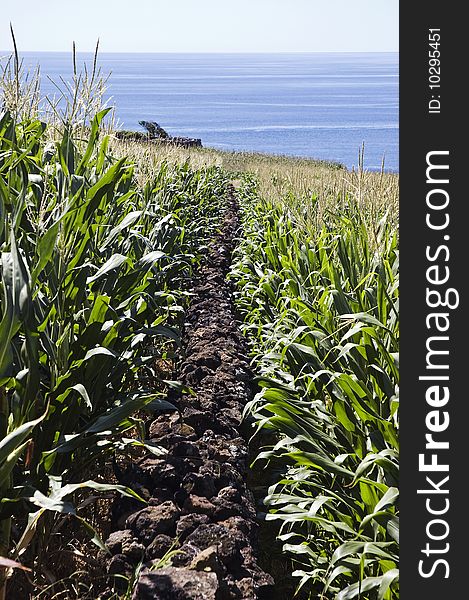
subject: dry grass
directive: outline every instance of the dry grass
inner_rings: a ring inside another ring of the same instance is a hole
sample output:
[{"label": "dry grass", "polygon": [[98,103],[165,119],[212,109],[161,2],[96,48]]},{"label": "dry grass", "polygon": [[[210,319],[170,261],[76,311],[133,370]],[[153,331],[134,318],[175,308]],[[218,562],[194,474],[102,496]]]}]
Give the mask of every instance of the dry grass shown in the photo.
[{"label": "dry grass", "polygon": [[[39,119],[48,123],[47,134],[50,140],[60,139],[66,127],[72,127],[75,139],[82,139],[86,145],[89,132],[89,126],[94,116],[109,104],[104,99],[110,74],[104,74],[98,64],[98,41],[90,69],[84,64],[78,70],[75,43],[71,57],[74,74],[69,82],[61,77],[57,80],[49,79],[55,90],[53,95],[44,96],[41,91],[41,72],[39,64],[32,72],[28,70],[18,52],[12,30],[14,52],[8,56],[0,56],[0,109],[9,111],[17,122]],[[109,106],[110,111],[100,128],[107,133],[116,129],[115,107]]]},{"label": "dry grass", "polygon": [[209,148],[183,148],[149,142],[124,141],[113,139],[111,146],[114,153],[120,156],[128,156],[136,165],[137,176],[144,181],[156,171],[162,162],[176,163],[187,162],[194,168],[216,165],[233,174],[234,178],[242,172],[254,174],[258,180],[260,196],[273,202],[278,202],[300,212],[306,223],[313,225],[320,225],[326,211],[338,209],[352,197],[357,203],[360,209],[370,222],[376,222],[385,212],[397,227],[399,200],[399,177],[397,173],[367,171],[362,168],[363,156],[360,157],[358,169],[350,170],[336,163],[310,159],[255,153],[222,151]]}]

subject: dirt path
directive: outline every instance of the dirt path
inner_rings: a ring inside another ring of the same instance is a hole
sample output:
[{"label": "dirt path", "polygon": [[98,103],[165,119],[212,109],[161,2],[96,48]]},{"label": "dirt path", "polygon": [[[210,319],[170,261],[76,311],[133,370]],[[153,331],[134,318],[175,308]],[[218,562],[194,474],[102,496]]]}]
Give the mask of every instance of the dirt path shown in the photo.
[{"label": "dirt path", "polygon": [[[247,444],[239,432],[243,407],[250,397],[250,371],[242,336],[235,320],[229,286],[225,280],[239,224],[236,201],[232,193],[220,232],[212,244],[194,285],[192,302],[187,314],[183,342],[184,358],[178,378],[195,391],[195,396],[185,395],[174,400],[182,414],[182,421],[177,414],[159,416],[150,426],[150,440],[168,449],[168,455],[161,458],[149,455],[138,462],[129,474],[133,487],[147,495],[149,505],[141,511],[121,503],[116,506],[115,522],[118,529],[106,541],[113,554],[107,572],[132,576],[143,555],[144,567],[140,572],[133,596],[134,600],[241,600],[270,599],[273,594],[273,580],[257,564],[256,555],[257,523],[253,496],[246,486],[248,462]],[[172,567],[149,569],[171,548],[180,551],[172,559]]]}]

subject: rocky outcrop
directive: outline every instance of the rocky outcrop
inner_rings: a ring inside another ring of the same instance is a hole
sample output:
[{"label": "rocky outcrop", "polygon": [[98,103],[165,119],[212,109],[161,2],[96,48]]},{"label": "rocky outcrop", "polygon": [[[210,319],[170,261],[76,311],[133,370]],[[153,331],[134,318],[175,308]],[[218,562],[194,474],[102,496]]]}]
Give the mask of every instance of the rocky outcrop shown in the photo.
[{"label": "rocky outcrop", "polygon": [[202,147],[202,142],[200,138],[193,138],[183,137],[177,136],[179,137],[171,137],[164,142],[177,146],[188,148],[189,147]]},{"label": "rocky outcrop", "polygon": [[138,122],[147,132],[149,137],[152,139],[158,138],[163,139],[168,139],[170,136],[159,124],[153,121],[146,121],[142,120]]},{"label": "rocky outcrop", "polygon": [[143,120],[138,122],[146,131],[146,133],[135,131],[121,130],[116,132],[116,136],[118,139],[125,140],[154,142],[168,144],[183,147],[202,147],[202,142],[200,138],[193,138],[177,136],[172,136],[165,131],[159,124],[153,121],[145,121]]}]

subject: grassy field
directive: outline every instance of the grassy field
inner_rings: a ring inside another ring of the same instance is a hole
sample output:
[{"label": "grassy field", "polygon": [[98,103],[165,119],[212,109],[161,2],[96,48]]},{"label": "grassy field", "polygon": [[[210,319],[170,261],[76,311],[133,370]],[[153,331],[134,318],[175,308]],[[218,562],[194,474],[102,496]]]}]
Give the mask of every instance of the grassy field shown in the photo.
[{"label": "grassy field", "polygon": [[165,451],[149,442],[142,426],[144,413],[176,409],[167,401],[167,391],[179,385],[173,381],[190,282],[220,224],[230,184],[236,188],[242,225],[230,272],[241,327],[249,346],[258,391],[244,413],[253,424],[253,436],[263,428],[274,436],[274,443],[262,449],[256,459],[276,480],[265,494],[266,517],[280,525],[279,536],[303,594],[312,598],[390,600],[398,599],[398,343],[399,339],[398,174],[349,171],[335,163],[258,154],[225,152],[118,140],[105,124],[108,113],[85,99],[103,89],[100,78],[74,81],[87,92],[73,95],[64,114],[55,108],[50,123],[40,119],[35,88],[22,85],[19,65],[13,61],[3,73],[2,98],[5,109],[0,118],[0,244],[2,253],[0,303],[0,599],[6,597],[7,583],[14,571],[27,567],[39,589],[51,588],[42,598],[54,597],[46,562],[51,538],[65,546],[69,543],[63,525],[72,517],[96,546],[106,553],[100,530],[82,507],[94,502],[102,492],[142,500],[129,486],[118,485],[107,473],[110,458],[142,449],[156,457]]}]

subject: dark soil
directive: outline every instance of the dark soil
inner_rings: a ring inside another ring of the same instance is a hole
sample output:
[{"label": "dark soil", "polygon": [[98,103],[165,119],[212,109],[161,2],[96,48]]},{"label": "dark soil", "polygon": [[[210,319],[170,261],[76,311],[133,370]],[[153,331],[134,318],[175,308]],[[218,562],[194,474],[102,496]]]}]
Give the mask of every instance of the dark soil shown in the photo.
[{"label": "dark soil", "polygon": [[[192,289],[193,297],[187,313],[183,339],[183,358],[178,378],[195,392],[171,399],[181,412],[160,415],[149,424],[148,436],[151,441],[167,449],[168,455],[158,457],[148,454],[119,475],[122,482],[134,489],[148,501],[147,507],[127,499],[117,499],[113,508],[113,531],[107,542],[113,556],[108,561],[107,570],[110,575],[120,574],[130,578],[137,572],[137,566],[143,561],[132,599],[187,600],[270,600],[274,598],[274,580],[258,564],[258,524],[254,498],[247,486],[249,457],[247,443],[240,434],[243,407],[251,397],[251,373],[243,339],[238,327],[226,278],[239,225],[236,201],[232,194],[219,234],[212,243]],[[171,558],[171,565],[158,563],[167,552],[175,549],[179,551]],[[114,589],[118,588],[123,578],[114,578]],[[111,590],[101,598],[112,597]]]}]

